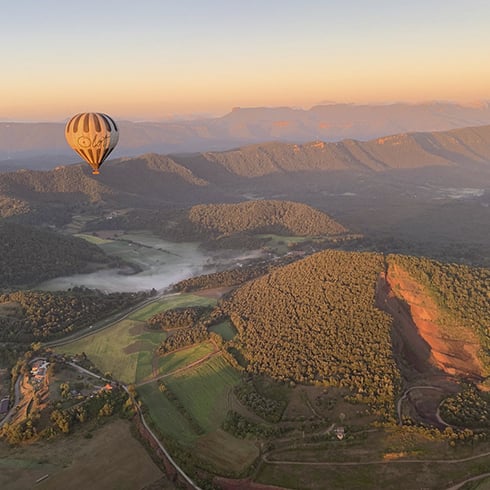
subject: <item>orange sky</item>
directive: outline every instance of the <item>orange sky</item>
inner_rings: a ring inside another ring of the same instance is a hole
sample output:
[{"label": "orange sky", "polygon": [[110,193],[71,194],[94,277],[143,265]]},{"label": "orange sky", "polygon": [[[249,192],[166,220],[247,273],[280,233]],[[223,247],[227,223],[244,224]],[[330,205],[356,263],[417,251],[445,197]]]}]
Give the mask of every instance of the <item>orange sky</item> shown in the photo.
[{"label": "orange sky", "polygon": [[64,120],[77,111],[105,111],[120,119],[162,119],[171,114],[224,114],[234,107],[287,105],[307,108],[324,101],[369,103],[376,102],[447,100],[466,102],[490,99],[490,2],[475,0],[464,1],[414,0],[403,5],[385,0],[330,2],[260,1],[184,0],[177,5],[165,1],[147,0],[137,3],[127,0],[101,2],[86,0],[84,9],[53,1],[22,0],[5,7],[1,17],[8,20],[0,32],[0,43],[4,52],[0,96],[0,120]]}]

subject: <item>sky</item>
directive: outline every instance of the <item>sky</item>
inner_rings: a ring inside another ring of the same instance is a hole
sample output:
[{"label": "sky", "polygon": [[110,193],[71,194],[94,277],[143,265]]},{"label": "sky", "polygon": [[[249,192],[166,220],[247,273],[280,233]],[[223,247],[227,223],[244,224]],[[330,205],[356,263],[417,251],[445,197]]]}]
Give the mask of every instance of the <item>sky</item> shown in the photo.
[{"label": "sky", "polygon": [[88,111],[105,112],[118,119],[157,121],[172,117],[192,117],[196,115],[224,115],[234,107],[289,106],[307,109],[317,104],[329,102],[358,103],[424,102],[432,100],[446,100],[467,103],[490,99],[490,0],[136,0],[2,0],[0,38],[0,121],[63,121],[75,113]]}]

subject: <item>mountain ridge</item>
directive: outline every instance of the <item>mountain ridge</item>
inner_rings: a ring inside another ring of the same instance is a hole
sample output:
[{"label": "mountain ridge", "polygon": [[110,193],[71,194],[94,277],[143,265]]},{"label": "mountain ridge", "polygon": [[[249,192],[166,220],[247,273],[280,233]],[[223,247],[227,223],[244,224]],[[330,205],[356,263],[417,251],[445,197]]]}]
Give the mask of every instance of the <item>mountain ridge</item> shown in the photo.
[{"label": "mountain ridge", "polygon": [[[183,121],[147,122],[118,121],[121,135],[120,142],[113,155],[117,157],[130,156],[151,152],[160,153],[170,153],[188,151],[215,151],[265,141],[275,141],[301,143],[314,140],[335,141],[346,139],[355,139],[366,141],[383,135],[417,131],[438,131],[464,127],[490,124],[490,107],[488,103],[472,107],[451,103],[434,102],[418,104],[397,103],[384,105],[338,104],[318,105],[306,110],[288,107],[264,107],[236,108],[224,116]],[[64,141],[64,123],[44,122],[34,123],[0,122],[0,166],[10,169],[26,166],[48,168],[57,164],[74,162],[78,159]]]}]

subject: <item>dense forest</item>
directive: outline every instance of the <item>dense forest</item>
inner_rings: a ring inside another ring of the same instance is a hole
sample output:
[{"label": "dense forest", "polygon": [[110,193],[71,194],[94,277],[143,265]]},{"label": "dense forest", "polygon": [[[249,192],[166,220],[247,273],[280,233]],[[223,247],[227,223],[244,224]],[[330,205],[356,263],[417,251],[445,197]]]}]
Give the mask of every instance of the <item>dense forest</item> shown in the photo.
[{"label": "dense forest", "polygon": [[255,201],[248,201],[237,204],[198,205],[191,208],[188,214],[188,220],[204,230],[227,235],[247,231],[252,231],[258,233],[267,233],[288,234],[298,236],[312,236],[335,235],[347,232],[344,227],[322,212],[304,204],[286,201],[266,200],[259,200]]},{"label": "dense forest", "polygon": [[107,264],[114,262],[113,258],[108,257],[100,248],[82,239],[64,235],[48,230],[0,221],[0,278],[0,288],[34,283],[58,276],[78,273],[86,270],[88,264]]},{"label": "dense forest", "polygon": [[276,270],[239,288],[222,306],[239,332],[239,338],[234,343],[248,363],[247,370],[253,373],[264,373],[276,379],[301,383],[316,383],[350,388],[353,392],[353,399],[369,403],[388,416],[393,413],[395,396],[400,385],[400,375],[393,358],[391,339],[391,317],[374,307],[376,281],[384,266],[384,256],[371,253],[350,253],[328,250]]},{"label": "dense forest", "polygon": [[156,329],[167,330],[192,327],[203,315],[210,312],[212,308],[201,306],[196,306],[192,307],[187,307],[171,309],[155,314],[147,320],[147,326],[151,329]]},{"label": "dense forest", "polygon": [[173,285],[172,290],[180,292],[188,292],[203,289],[222,287],[228,287],[238,285],[267,273],[270,269],[269,264],[261,263],[231,269],[214,273],[206,274],[185,279]]},{"label": "dense forest", "polygon": [[136,293],[115,293],[105,294],[97,290],[91,290],[83,288],[75,288],[71,291],[63,292],[20,291],[0,295],[0,342],[24,342],[44,341],[63,336],[75,331],[120,310],[142,301],[149,294],[144,292]]}]

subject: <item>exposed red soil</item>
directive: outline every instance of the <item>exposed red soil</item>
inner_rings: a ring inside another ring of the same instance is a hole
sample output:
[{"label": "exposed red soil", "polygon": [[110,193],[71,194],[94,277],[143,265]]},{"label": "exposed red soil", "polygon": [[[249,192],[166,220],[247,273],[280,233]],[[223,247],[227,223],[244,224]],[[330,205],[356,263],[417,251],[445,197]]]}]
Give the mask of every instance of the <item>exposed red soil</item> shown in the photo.
[{"label": "exposed red soil", "polygon": [[478,339],[472,330],[463,326],[458,326],[458,338],[454,338],[442,324],[440,312],[434,300],[428,295],[423,286],[413,279],[407,272],[397,265],[390,265],[386,277],[380,279],[385,285],[378,288],[378,303],[384,304],[397,323],[402,327],[404,340],[408,341],[411,360],[419,371],[424,371],[430,365],[451,376],[469,376],[481,380],[483,368],[477,354],[480,347]]}]

